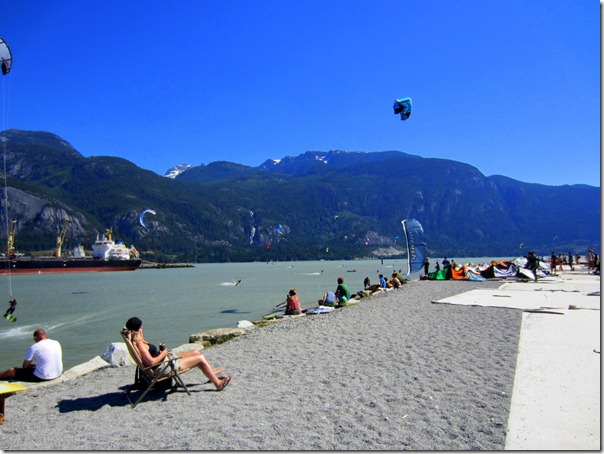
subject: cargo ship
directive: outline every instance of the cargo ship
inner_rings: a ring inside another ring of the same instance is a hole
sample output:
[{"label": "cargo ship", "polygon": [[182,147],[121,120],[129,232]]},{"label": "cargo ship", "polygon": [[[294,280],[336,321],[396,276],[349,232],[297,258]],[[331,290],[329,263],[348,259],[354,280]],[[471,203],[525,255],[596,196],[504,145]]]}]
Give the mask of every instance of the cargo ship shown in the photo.
[{"label": "cargo ship", "polygon": [[138,252],[132,245],[129,249],[121,242],[114,242],[112,236],[112,229],[108,229],[105,234],[97,238],[92,247],[92,255],[86,255],[83,246],[75,247],[71,255],[66,257],[62,257],[61,248],[65,233],[65,226],[57,238],[57,246],[52,256],[27,256],[14,252],[15,221],[9,234],[8,245],[9,255],[0,257],[0,275],[17,274],[36,274],[59,273],[119,271],[135,270],[140,268],[141,262]]}]

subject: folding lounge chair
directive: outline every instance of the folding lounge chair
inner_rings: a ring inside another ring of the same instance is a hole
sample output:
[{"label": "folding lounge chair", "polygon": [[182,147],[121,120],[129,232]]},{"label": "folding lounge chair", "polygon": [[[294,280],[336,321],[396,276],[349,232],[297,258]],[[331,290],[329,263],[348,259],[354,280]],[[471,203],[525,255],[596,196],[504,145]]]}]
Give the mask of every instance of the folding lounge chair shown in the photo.
[{"label": "folding lounge chair", "polygon": [[[153,366],[147,366],[143,363],[142,358],[133,338],[136,332],[131,331],[124,327],[121,331],[122,337],[127,347],[129,352],[137,367],[137,371],[134,384],[130,386],[126,393],[127,397],[133,408],[145,397],[150,390],[166,380],[175,381],[174,385],[170,388],[173,392],[178,386],[182,386],[189,396],[190,392],[180,376],[192,368],[182,369],[177,369],[174,360],[170,355],[163,361]],[[133,404],[130,398],[130,392],[135,389],[141,389],[143,391],[139,398]]]}]

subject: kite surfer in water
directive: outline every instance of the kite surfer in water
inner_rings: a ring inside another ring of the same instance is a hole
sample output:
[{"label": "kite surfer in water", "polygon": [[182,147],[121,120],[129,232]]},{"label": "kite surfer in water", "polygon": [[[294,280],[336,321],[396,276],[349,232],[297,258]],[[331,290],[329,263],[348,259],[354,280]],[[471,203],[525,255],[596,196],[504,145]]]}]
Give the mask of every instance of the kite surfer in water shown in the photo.
[{"label": "kite surfer in water", "polygon": [[4,315],[4,319],[5,318],[10,321],[16,321],[16,319],[13,314],[16,308],[17,302],[15,298],[14,298],[9,301],[10,306],[7,310]]}]

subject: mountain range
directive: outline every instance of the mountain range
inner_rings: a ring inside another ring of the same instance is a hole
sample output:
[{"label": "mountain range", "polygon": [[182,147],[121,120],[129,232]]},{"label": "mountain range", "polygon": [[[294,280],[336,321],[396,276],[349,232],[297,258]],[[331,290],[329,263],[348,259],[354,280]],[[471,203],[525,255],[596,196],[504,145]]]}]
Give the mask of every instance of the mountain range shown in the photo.
[{"label": "mountain range", "polygon": [[[16,248],[21,252],[36,254],[51,249],[67,219],[66,249],[81,244],[87,246],[111,226],[115,238],[136,246],[147,260],[203,262],[270,260],[341,259],[402,256],[406,249],[400,221],[415,217],[423,226],[430,256],[468,257],[524,255],[529,249],[546,256],[552,251],[585,253],[588,248],[600,248],[600,188],[586,185],[551,186],[522,182],[503,176],[486,176],[469,164],[445,159],[425,158],[397,151],[369,152],[333,151],[308,151],[298,156],[266,161],[256,168],[222,160],[199,166],[180,165],[163,177],[119,157],[84,157],[62,138],[48,132],[7,130],[1,136],[7,176],[0,218],[0,235],[6,238],[10,221],[17,220]],[[147,208],[157,214],[146,214],[144,227],[138,217]]]}]

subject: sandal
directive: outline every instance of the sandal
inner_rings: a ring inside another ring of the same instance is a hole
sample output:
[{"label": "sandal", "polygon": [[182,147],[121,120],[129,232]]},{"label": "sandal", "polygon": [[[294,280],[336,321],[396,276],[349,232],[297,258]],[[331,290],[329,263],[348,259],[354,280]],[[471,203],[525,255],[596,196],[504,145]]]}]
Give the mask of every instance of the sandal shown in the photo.
[{"label": "sandal", "polygon": [[231,379],[231,376],[229,375],[227,375],[222,382],[222,386],[221,387],[216,389],[217,391],[221,391],[225,389],[229,383]]}]

